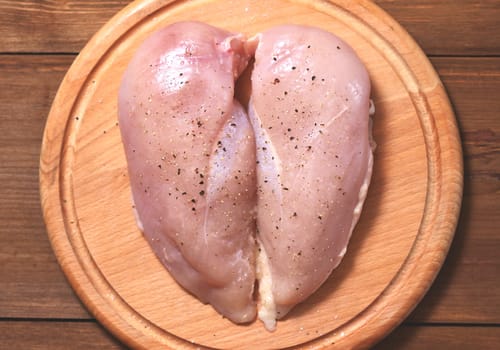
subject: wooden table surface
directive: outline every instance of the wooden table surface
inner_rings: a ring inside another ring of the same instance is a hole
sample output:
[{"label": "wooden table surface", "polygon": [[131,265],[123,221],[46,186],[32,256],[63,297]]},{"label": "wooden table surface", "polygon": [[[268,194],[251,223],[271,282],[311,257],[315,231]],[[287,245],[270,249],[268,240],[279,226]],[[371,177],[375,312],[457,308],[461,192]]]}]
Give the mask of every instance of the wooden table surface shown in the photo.
[{"label": "wooden table surface", "polygon": [[[62,78],[77,54],[89,39],[105,22],[131,1],[0,0],[0,349],[123,349],[123,345],[99,325],[80,302],[67,282],[57,262],[48,240],[41,212],[38,188],[38,164],[42,135],[49,109]],[[404,323],[378,345],[375,349],[500,349],[500,0],[380,0],[376,2],[405,27],[427,54],[445,85],[457,117],[464,153],[464,194],[461,214],[455,238],[445,264],[429,292]]]}]

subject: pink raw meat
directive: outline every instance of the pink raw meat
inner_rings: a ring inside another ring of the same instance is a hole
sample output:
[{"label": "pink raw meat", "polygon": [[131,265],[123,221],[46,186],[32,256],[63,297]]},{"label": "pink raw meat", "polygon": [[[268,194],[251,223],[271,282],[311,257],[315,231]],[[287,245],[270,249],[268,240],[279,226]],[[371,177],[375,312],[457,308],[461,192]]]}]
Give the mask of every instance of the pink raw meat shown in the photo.
[{"label": "pink raw meat", "polygon": [[184,22],[172,25],[155,33],[143,43],[130,63],[124,76],[119,95],[119,121],[128,164],[131,186],[136,210],[144,233],[157,255],[173,276],[182,286],[235,322],[253,321],[256,312],[253,297],[255,274],[255,223],[253,214],[255,205],[255,145],[252,131],[244,110],[234,98],[234,81],[246,66],[249,58],[244,49],[242,37],[200,23]]},{"label": "pink raw meat", "polygon": [[[285,25],[272,28],[247,41],[239,34],[233,34],[198,22],[182,22],[170,26],[152,35],[138,50],[125,73],[119,95],[119,118],[139,225],[159,258],[178,282],[201,300],[209,303],[223,315],[237,323],[254,320],[258,303],[260,317],[268,330],[273,330],[278,319],[317,290],[342,260],[353,229],[358,220],[368,190],[373,162],[369,112],[370,83],[367,71],[353,50],[344,42],[331,33],[312,27]],[[252,90],[247,115],[244,108],[234,98],[235,81],[248,64],[252,54],[256,57],[251,79]],[[254,299],[254,286],[258,280],[258,295]]]},{"label": "pink raw meat", "polygon": [[259,273],[261,281],[261,298],[264,294],[268,303],[258,313],[271,329],[276,318],[281,318],[295,305],[306,299],[324,282],[343,257],[351,234],[360,214],[370,181],[373,161],[369,127],[370,85],[367,71],[353,50],[336,36],[317,28],[289,25],[283,25],[268,30],[256,36],[255,66],[252,75],[252,94],[249,107],[249,113],[256,139],[258,167],[258,201],[257,212],[258,238],[262,245],[264,254],[259,255]]}]

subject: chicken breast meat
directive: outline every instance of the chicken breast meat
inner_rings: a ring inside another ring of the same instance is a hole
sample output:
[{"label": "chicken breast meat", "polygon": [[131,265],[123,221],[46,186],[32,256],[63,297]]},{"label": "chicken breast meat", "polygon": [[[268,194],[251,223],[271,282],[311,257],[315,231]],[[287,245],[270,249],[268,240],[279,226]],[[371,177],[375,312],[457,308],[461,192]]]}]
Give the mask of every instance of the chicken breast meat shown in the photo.
[{"label": "chicken breast meat", "polygon": [[[240,34],[233,34],[198,22],[181,22],[156,32],[141,45],[125,72],[119,95],[119,118],[138,223],[156,254],[179,284],[234,322],[242,323],[254,320],[256,311],[268,330],[274,330],[277,320],[317,290],[341,261],[353,229],[360,215],[370,180],[373,162],[369,112],[370,83],[367,71],[353,50],[344,42],[332,34],[316,28],[291,25],[276,26],[247,40]],[[234,99],[235,82],[253,55],[255,60],[251,78],[251,97],[247,109]]]},{"label": "chicken breast meat", "polygon": [[249,59],[241,37],[201,23],[181,22],[167,27],[155,33],[142,44],[126,70],[119,93],[119,123],[128,164],[131,187],[140,226],[156,254],[172,275],[183,287],[233,321],[239,323],[254,320],[256,311],[253,296],[255,269],[255,145],[253,134],[244,109],[234,98],[234,81],[246,66]]},{"label": "chicken breast meat", "polygon": [[252,75],[252,94],[249,106],[249,113],[256,139],[258,186],[257,224],[259,232],[258,239],[262,247],[258,265],[261,282],[260,293],[266,300],[259,312],[260,318],[272,329],[277,318],[281,318],[295,305],[306,299],[325,281],[344,256],[349,238],[361,212],[371,176],[373,161],[369,125],[370,83],[366,69],[353,50],[344,42],[332,34],[316,28],[283,24],[256,36],[250,43],[256,43],[255,63]]}]

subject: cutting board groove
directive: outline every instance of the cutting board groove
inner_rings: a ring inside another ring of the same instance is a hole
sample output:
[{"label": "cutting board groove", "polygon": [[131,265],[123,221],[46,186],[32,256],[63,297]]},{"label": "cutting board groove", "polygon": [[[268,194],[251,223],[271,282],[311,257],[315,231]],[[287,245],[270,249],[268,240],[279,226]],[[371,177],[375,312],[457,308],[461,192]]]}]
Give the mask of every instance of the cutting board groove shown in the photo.
[{"label": "cutting board groove", "polygon": [[[366,348],[382,338],[404,319],[424,295],[442,265],[455,231],[462,195],[462,156],[456,122],[445,91],[437,75],[425,55],[407,33],[388,15],[369,1],[199,1],[160,1],[146,0],[132,3],[118,14],[98,32],[82,51],[66,74],[55,99],[46,124],[40,162],[40,183],[43,212],[53,249],[70,283],[87,307],[103,325],[130,346],[150,349],[166,347],[188,349],[199,347],[236,349],[303,347],[314,348]],[[372,95],[376,108],[373,133],[378,146],[375,155],[374,175],[362,216],[354,232],[344,261],[317,293],[296,308],[279,324],[276,332],[268,333],[258,321],[248,325],[235,325],[222,318],[208,305],[203,305],[176,284],[156,258],[134,223],[126,165],[117,122],[117,92],[123,71],[138,45],[154,30],[179,20],[200,20],[226,29],[251,35],[277,24],[288,23],[316,25],[337,34],[354,48],[368,69],[372,83]]]}]

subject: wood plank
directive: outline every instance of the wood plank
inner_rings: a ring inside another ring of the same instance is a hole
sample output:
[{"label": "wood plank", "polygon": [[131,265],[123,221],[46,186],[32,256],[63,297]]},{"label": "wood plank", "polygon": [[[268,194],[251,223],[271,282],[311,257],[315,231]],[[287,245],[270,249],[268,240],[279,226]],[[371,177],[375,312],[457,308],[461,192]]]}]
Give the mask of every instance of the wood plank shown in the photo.
[{"label": "wood plank", "polygon": [[0,321],[0,344],[2,349],[44,349],[59,350],[73,349],[77,350],[96,349],[125,349],[127,348],[123,345],[98,324],[94,322],[40,321]]},{"label": "wood plank", "polygon": [[500,87],[500,58],[467,59],[459,58],[437,58],[432,60],[439,73],[453,103],[461,130],[462,143],[464,148],[464,193],[462,211],[455,238],[443,268],[428,294],[412,315],[411,319],[420,322],[500,322],[500,279],[498,273],[500,269],[500,260],[498,254],[500,247],[500,237],[497,232],[500,225],[500,149],[500,119],[497,114],[500,109],[500,100],[497,92]]},{"label": "wood plank", "polygon": [[414,350],[428,349],[453,350],[457,349],[464,350],[473,350],[477,349],[488,350],[496,350],[500,341],[500,327],[460,326],[453,326],[445,325],[441,326],[407,325],[403,325],[398,328],[385,339],[375,346],[373,350],[397,349]]},{"label": "wood plank", "polygon": [[[18,1],[0,0],[0,52],[79,52],[92,35],[109,19],[131,1],[127,0],[112,0],[104,1],[86,0],[69,2],[65,1],[47,0],[43,1],[29,0]],[[496,29],[500,15],[500,3],[495,0],[463,0],[459,1],[449,0],[436,1],[430,0],[421,0],[409,2],[404,0],[375,0],[377,4],[384,9],[403,25],[422,47],[427,54],[434,55],[500,55],[500,32]]]},{"label": "wood plank", "polygon": [[67,283],[56,261],[55,257],[48,241],[41,213],[38,189],[38,167],[40,147],[43,130],[48,111],[58,85],[74,57],[0,56],[0,136],[0,198],[0,267],[0,317],[88,317],[87,313],[82,307]]},{"label": "wood plank", "polygon": [[459,1],[451,0],[418,0],[412,1],[396,0],[374,0],[377,4],[399,21],[421,46],[428,55],[500,55],[500,33],[498,29],[498,20],[500,16],[500,3],[496,0],[463,0]]},{"label": "wood plank", "polygon": [[[89,318],[60,271],[48,241],[40,212],[38,193],[38,154],[44,122],[59,82],[72,60],[72,56],[8,56],[0,56],[0,135],[0,181],[4,184],[0,188],[0,262],[0,294],[0,317],[42,317]],[[465,59],[461,58],[437,58],[432,61],[439,71],[453,102],[462,131],[465,155],[465,193],[461,221],[448,258],[443,269],[429,293],[411,316],[411,320],[421,322],[500,322],[498,312],[500,308],[500,285],[498,274],[500,263],[497,252],[500,248],[500,238],[497,234],[500,223],[500,196],[500,160],[498,156],[500,100],[495,92],[500,90],[500,58]]]},{"label": "wood plank", "polygon": [[0,0],[0,35],[2,39],[0,43],[0,52],[79,52],[92,35],[109,19],[121,9],[131,2],[130,0],[116,0],[100,1],[86,0],[82,1],[34,0],[13,1],[5,0]]},{"label": "wood plank", "polygon": [[[69,348],[74,349],[127,349],[120,342],[95,322],[35,321],[25,320],[27,321],[0,321],[0,342],[5,349],[39,349],[64,350]],[[424,349],[440,349],[445,350],[449,349],[474,350],[479,347],[483,350],[496,350],[500,341],[500,327],[476,326],[472,327],[466,326],[446,326],[402,325],[372,349],[374,350],[395,349],[417,350]]]}]

